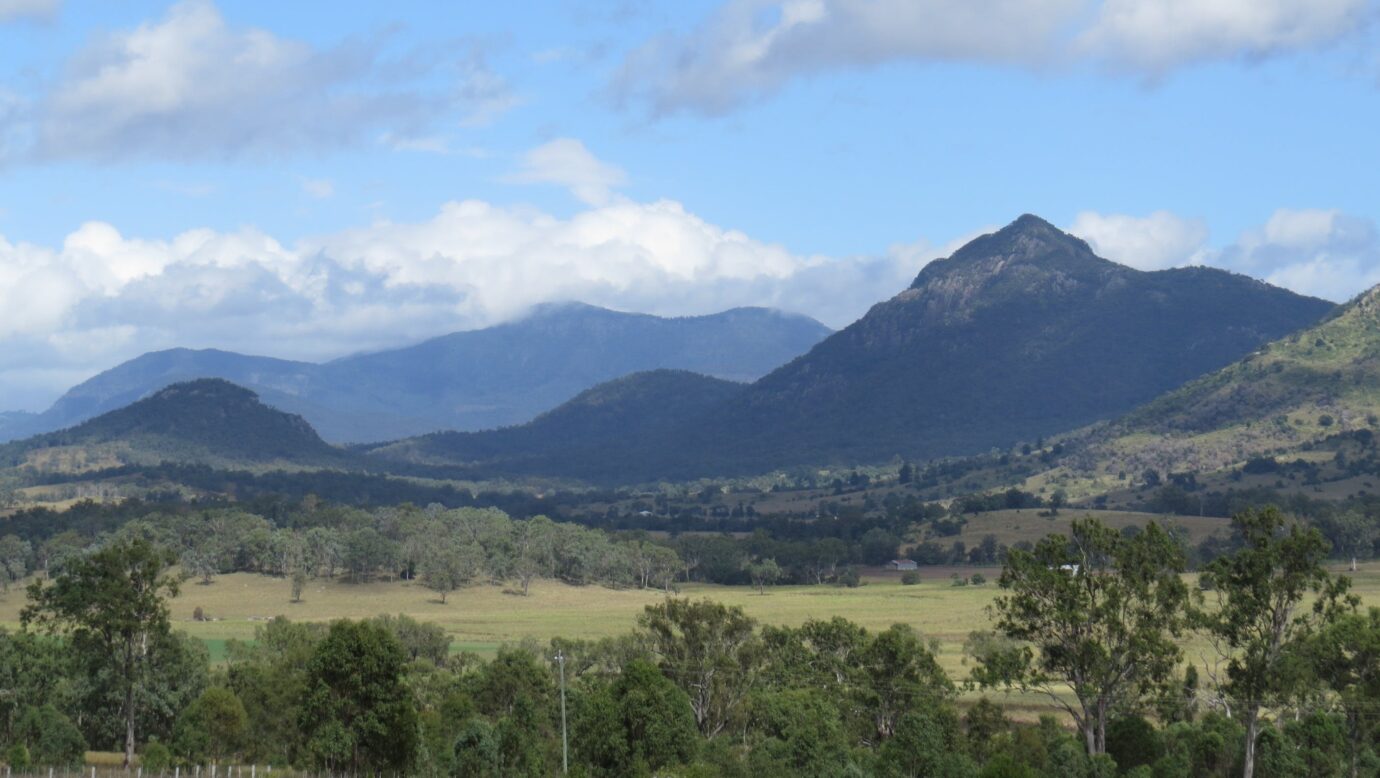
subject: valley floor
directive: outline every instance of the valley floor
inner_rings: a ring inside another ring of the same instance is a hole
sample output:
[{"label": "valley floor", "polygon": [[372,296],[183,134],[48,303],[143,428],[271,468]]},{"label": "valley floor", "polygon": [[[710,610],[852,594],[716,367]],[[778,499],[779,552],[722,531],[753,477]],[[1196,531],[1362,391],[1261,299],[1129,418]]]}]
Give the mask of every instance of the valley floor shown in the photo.
[{"label": "valley floor", "polygon": [[[175,627],[207,642],[214,662],[223,660],[228,640],[252,640],[256,626],[280,614],[296,621],[324,621],[398,613],[441,625],[454,640],[453,649],[491,657],[500,646],[530,640],[542,645],[554,637],[594,639],[632,631],[643,608],[666,597],[662,591],[571,586],[550,580],[533,581],[528,597],[500,585],[475,585],[451,594],[443,605],[434,592],[412,582],[349,583],[322,578],[309,583],[300,603],[290,603],[290,584],[284,579],[243,573],[218,576],[209,586],[189,581],[171,604]],[[898,574],[875,570],[861,587],[809,586],[769,587],[764,595],[751,588],[693,584],[680,586],[680,596],[703,597],[742,607],[751,616],[766,624],[798,625],[808,620],[841,616],[876,631],[897,623],[911,624],[926,638],[937,642],[940,663],[957,682],[968,677],[962,643],[971,631],[991,628],[987,607],[999,591],[995,584],[999,568],[961,567],[921,567],[922,583],[903,586]],[[1380,606],[1380,562],[1370,562],[1351,576],[1365,606]],[[25,598],[22,588],[13,587],[0,598],[0,627],[16,629]],[[1051,710],[1047,699],[1036,695],[1007,697],[995,694],[1017,709],[1025,708],[1030,716]],[[956,572],[967,577],[981,572],[989,581],[981,586],[953,586],[949,575]],[[1185,645],[1188,660],[1201,665],[1206,646],[1191,638]],[[209,621],[194,621],[193,614],[199,606]]]}]

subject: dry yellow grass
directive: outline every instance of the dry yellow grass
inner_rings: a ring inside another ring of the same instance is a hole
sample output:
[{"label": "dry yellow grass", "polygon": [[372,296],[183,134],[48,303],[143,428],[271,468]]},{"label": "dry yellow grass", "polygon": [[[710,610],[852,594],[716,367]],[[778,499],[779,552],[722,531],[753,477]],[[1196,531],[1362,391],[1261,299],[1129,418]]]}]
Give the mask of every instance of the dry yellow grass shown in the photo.
[{"label": "dry yellow grass", "polygon": [[[534,581],[527,597],[501,586],[477,585],[451,594],[443,605],[433,591],[410,581],[355,584],[323,579],[310,582],[300,603],[291,603],[287,580],[250,574],[219,575],[210,586],[188,581],[170,605],[177,628],[208,642],[217,656],[226,639],[252,640],[255,627],[276,616],[309,622],[399,613],[442,626],[460,649],[490,655],[501,645],[529,639],[545,642],[556,636],[592,639],[629,632],[646,605],[661,601],[666,595],[661,591],[571,586],[553,581]],[[894,578],[878,577],[861,587],[803,586],[771,587],[764,596],[749,588],[702,585],[681,586],[681,596],[706,597],[743,608],[750,615],[768,624],[798,625],[808,620],[843,616],[873,630],[903,622],[940,641],[946,667],[959,674],[962,642],[967,633],[986,624],[983,610],[995,593],[995,586],[952,587],[946,578],[903,587]],[[14,627],[25,599],[22,591],[14,589],[0,601],[0,623]],[[193,621],[193,612],[199,607],[210,621]]]},{"label": "dry yellow grass", "polygon": [[[434,593],[417,584],[405,582],[346,583],[338,580],[311,581],[301,603],[292,604],[287,580],[248,574],[218,576],[210,586],[188,582],[171,606],[177,628],[205,641],[219,660],[229,639],[249,640],[262,622],[278,615],[301,621],[323,621],[400,613],[442,626],[454,640],[455,648],[490,657],[500,646],[530,639],[543,643],[556,636],[591,639],[622,634],[632,629],[644,607],[666,597],[661,591],[575,587],[553,581],[533,581],[529,597],[511,593],[499,586],[478,585],[453,593],[443,605]],[[937,644],[940,663],[956,681],[967,677],[962,644],[970,631],[991,628],[987,607],[998,592],[996,585],[953,587],[947,577],[928,578],[918,585],[902,586],[896,577],[874,576],[864,586],[852,589],[827,586],[786,586],[769,588],[764,596],[747,587],[683,585],[681,596],[706,597],[743,608],[747,613],[765,624],[798,625],[808,620],[842,616],[874,631],[896,623],[910,624]],[[1380,606],[1380,562],[1366,564],[1352,579],[1365,604]],[[15,628],[25,599],[23,591],[13,588],[0,599],[0,625]],[[1045,697],[994,695],[1030,716],[1051,710]],[[1188,661],[1199,662],[1202,642],[1189,638],[1185,644]],[[197,622],[191,618],[197,606],[213,621]],[[996,571],[983,569],[990,581]]]}]

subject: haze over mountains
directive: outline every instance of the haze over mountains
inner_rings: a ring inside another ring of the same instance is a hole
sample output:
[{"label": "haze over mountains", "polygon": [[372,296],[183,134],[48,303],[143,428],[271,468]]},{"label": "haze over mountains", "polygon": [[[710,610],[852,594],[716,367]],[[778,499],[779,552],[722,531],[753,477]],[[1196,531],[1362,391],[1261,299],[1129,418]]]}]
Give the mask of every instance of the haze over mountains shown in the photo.
[{"label": "haze over mountains", "polygon": [[0,445],[0,466],[21,466],[78,471],[134,464],[154,465],[166,461],[236,466],[248,463],[326,467],[349,467],[348,454],[324,442],[303,418],[264,406],[251,391],[219,379],[199,379],[168,386],[128,406],[101,415],[66,429]]},{"label": "haze over mountains", "polygon": [[[1335,306],[1224,271],[1198,267],[1144,273],[1096,256],[1086,243],[1028,214],[998,232],[975,239],[949,258],[928,264],[910,287],[799,357],[657,439],[623,438],[623,445],[602,460],[603,478],[640,480],[752,472],[793,465],[882,461],[895,456],[915,459],[970,454],[1068,430],[1123,413],[1206,372],[1221,367],[1276,338],[1316,322]],[[543,440],[534,426],[520,437],[510,433],[440,434],[378,453],[553,475],[590,475],[591,462],[554,463],[537,471],[531,450],[560,445],[553,437]],[[634,407],[626,418],[609,420],[609,432],[637,428]],[[524,441],[501,454],[502,442]]]},{"label": "haze over mountains", "polygon": [[64,428],[138,400],[170,384],[197,378],[222,378],[255,391],[269,405],[305,417],[327,441],[352,442],[388,440],[445,429],[472,430],[522,423],[599,383],[640,371],[667,368],[688,370],[728,380],[750,381],[802,353],[831,331],[811,318],[760,308],[741,308],[705,316],[670,318],[613,311],[580,304],[546,305],[524,320],[480,330],[452,333],[405,348],[347,357],[320,365],[212,350],[178,349],[149,353],[104,372],[70,390],[42,414],[12,414],[0,420],[0,441]]},{"label": "haze over mountains", "polygon": [[[1134,433],[1217,428],[1218,423],[1256,425],[1269,414],[1306,415],[1330,407],[1348,423],[1370,405],[1344,402],[1377,384],[1368,370],[1380,360],[1380,325],[1374,293],[1334,314],[1335,306],[1224,271],[1201,268],[1141,272],[1096,256],[1087,244],[1030,215],[925,267],[910,287],[751,385],[684,370],[644,370],[597,385],[525,424],[478,432],[442,432],[330,453],[344,467],[403,472],[422,466],[469,477],[538,476],[616,483],[758,473],[797,465],[841,465],[968,455],[1012,446],[1137,411],[1123,424]],[[399,351],[318,366],[353,397],[386,398],[395,374],[424,364],[436,381],[433,402],[457,396],[441,377],[462,376],[470,396],[500,397],[504,380],[550,367],[553,375],[593,377],[600,357],[621,366],[656,354],[615,352],[606,344],[627,342],[648,327],[690,330],[675,353],[680,360],[725,365],[733,361],[724,344],[746,341],[754,323],[778,324],[772,345],[791,341],[780,333],[808,332],[810,322],[756,309],[672,322],[579,307],[547,312],[512,329],[545,334],[546,350],[520,352],[518,334],[482,331],[482,348],[457,334]],[[293,386],[300,375],[308,388],[317,378],[298,363],[235,362],[258,383],[276,386],[262,399],[283,408],[282,398],[325,397],[347,411],[346,400]],[[292,424],[256,411],[241,418],[219,417],[248,437],[292,442],[280,432]],[[296,455],[277,444],[261,461],[325,461],[318,441],[300,439]],[[707,322],[734,337],[697,342],[693,330]],[[80,428],[140,434],[102,417]],[[132,363],[111,376],[129,376],[128,385],[151,380]],[[243,411],[253,404],[232,391],[231,404]],[[47,444],[72,445],[74,438],[48,435]],[[234,456],[254,462],[253,450],[237,450]],[[205,403],[204,391],[184,399]]]}]

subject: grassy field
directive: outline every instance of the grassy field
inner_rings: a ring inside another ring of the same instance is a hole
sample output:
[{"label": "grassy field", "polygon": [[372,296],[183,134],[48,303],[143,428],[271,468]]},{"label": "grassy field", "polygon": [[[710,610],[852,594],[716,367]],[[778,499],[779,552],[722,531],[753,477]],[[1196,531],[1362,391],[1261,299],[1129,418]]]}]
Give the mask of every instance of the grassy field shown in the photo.
[{"label": "grassy field", "polygon": [[[454,638],[456,649],[491,656],[500,646],[532,638],[543,643],[555,636],[592,639],[631,631],[644,607],[665,598],[659,591],[570,586],[554,581],[533,581],[529,597],[498,586],[478,585],[453,593],[443,605],[433,592],[410,582],[347,583],[323,579],[310,582],[302,603],[290,603],[288,581],[249,573],[218,576],[210,586],[188,581],[171,606],[176,628],[206,641],[216,659],[222,656],[227,639],[252,640],[255,628],[276,615],[307,622],[400,613],[440,625]],[[750,588],[703,585],[682,586],[681,596],[706,597],[742,608],[764,624],[797,625],[807,620],[842,616],[873,630],[904,622],[939,643],[943,665],[956,679],[968,675],[962,661],[962,643],[969,632],[991,626],[986,609],[998,591],[995,585],[952,587],[950,574],[981,572],[991,581],[997,577],[997,569],[965,567],[920,568],[924,579],[918,585],[901,585],[897,574],[875,573],[861,587],[805,586],[770,587],[764,595]],[[1356,590],[1367,604],[1380,605],[1380,563],[1369,563],[1353,576]],[[0,598],[0,625],[15,629],[26,596],[14,586]],[[191,617],[198,606],[210,620],[198,622]]]},{"label": "grassy field", "polygon": [[[224,659],[227,640],[252,640],[255,628],[276,615],[307,622],[400,613],[440,625],[454,638],[453,649],[491,657],[500,646],[530,639],[543,643],[556,636],[593,639],[631,631],[644,607],[664,599],[663,592],[570,586],[552,581],[534,581],[527,597],[498,586],[474,586],[452,594],[445,605],[423,586],[404,582],[354,584],[322,579],[309,584],[302,603],[290,603],[288,581],[250,574],[219,575],[210,586],[189,582],[171,605],[175,627],[205,641],[215,662]],[[743,608],[748,614],[766,624],[797,625],[809,620],[843,616],[873,631],[904,622],[937,643],[940,663],[955,681],[968,677],[962,645],[969,632],[991,627],[987,607],[999,591],[993,582],[980,586],[953,587],[949,575],[981,572],[992,582],[1000,571],[992,568],[956,567],[921,567],[922,583],[902,586],[896,573],[876,572],[861,587],[803,586],[771,587],[762,595],[749,588],[702,585],[682,586],[681,596],[706,597]],[[1380,606],[1380,562],[1366,564],[1352,578],[1365,604]],[[1052,709],[1045,697],[997,695],[1017,718],[1031,719]],[[13,588],[0,598],[0,626],[14,629],[25,598],[21,589]],[[1192,638],[1184,645],[1188,660],[1198,663],[1204,644]],[[198,606],[210,620],[198,622],[191,617]]]},{"label": "grassy field", "polygon": [[[502,645],[531,638],[543,642],[553,637],[596,638],[629,632],[646,605],[661,601],[666,596],[658,591],[575,587],[552,581],[533,581],[529,597],[498,586],[476,585],[452,594],[443,605],[432,591],[411,582],[346,583],[323,579],[310,582],[301,603],[290,603],[290,586],[286,580],[250,574],[219,575],[210,586],[188,581],[171,606],[176,628],[206,641],[216,659],[223,657],[227,639],[252,640],[255,628],[276,615],[309,622],[399,613],[441,625],[454,639],[456,648],[490,656]],[[682,586],[682,596],[707,597],[744,608],[747,613],[765,623],[797,625],[811,618],[824,619],[840,614],[871,629],[883,629],[896,622],[908,623],[940,642],[948,668],[961,676],[961,645],[965,634],[986,624],[983,610],[995,592],[995,586],[952,587],[948,575],[958,569],[966,575],[979,571],[994,579],[996,569],[966,568],[922,568],[928,578],[918,585],[902,586],[897,576],[879,573],[857,588],[806,586],[772,587],[764,596],[749,588],[700,585]],[[20,589],[14,588],[0,599],[0,624],[14,629],[26,597]],[[199,607],[210,621],[193,621],[193,612]]]}]

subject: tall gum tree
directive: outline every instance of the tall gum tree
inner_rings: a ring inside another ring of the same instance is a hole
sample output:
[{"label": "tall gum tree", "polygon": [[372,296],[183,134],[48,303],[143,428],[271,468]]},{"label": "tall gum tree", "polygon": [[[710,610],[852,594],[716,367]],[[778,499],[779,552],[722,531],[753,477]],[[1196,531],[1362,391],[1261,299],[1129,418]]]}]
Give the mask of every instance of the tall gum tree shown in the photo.
[{"label": "tall gum tree", "polygon": [[[1350,579],[1331,576],[1323,567],[1330,547],[1319,531],[1288,520],[1277,508],[1269,507],[1240,513],[1232,520],[1243,544],[1235,553],[1214,560],[1203,570],[1203,584],[1211,591],[1215,606],[1202,614],[1203,626],[1220,652],[1226,674],[1218,679],[1223,697],[1233,704],[1246,730],[1243,767],[1244,778],[1253,778],[1262,712],[1294,702],[1309,684],[1306,664],[1296,660],[1310,628],[1331,620],[1343,609],[1355,606],[1355,599],[1348,594]],[[1309,594],[1315,598],[1312,608],[1300,608]]]},{"label": "tall gum tree", "polygon": [[1006,640],[973,641],[987,648],[978,652],[974,680],[984,687],[997,686],[1044,693],[1071,715],[1092,755],[1105,753],[1107,721],[1118,712],[1128,710],[1167,685],[1182,655],[1176,640],[1185,629],[1190,595],[1181,575],[1186,562],[1180,545],[1159,525],[1151,521],[1142,532],[1129,539],[1091,517],[1073,521],[1070,535],[1049,535],[1030,551],[1011,549],[998,582],[1003,592],[992,605],[996,631]]},{"label": "tall gum tree", "polygon": [[89,555],[77,557],[66,563],[62,574],[50,582],[34,581],[28,588],[29,605],[20,613],[23,627],[38,626],[69,639],[79,655],[109,671],[117,679],[122,695],[122,717],[125,723],[124,766],[132,765],[138,740],[136,700],[142,687],[148,683],[155,669],[153,646],[160,645],[170,632],[169,611],[165,600],[178,594],[178,580],[167,572],[176,559],[174,554],[144,538],[123,538]]}]

